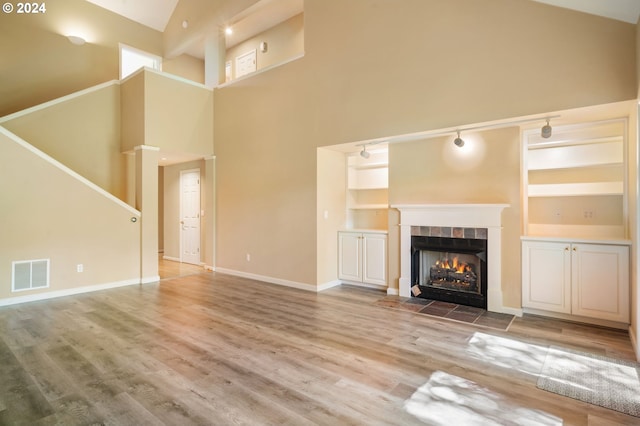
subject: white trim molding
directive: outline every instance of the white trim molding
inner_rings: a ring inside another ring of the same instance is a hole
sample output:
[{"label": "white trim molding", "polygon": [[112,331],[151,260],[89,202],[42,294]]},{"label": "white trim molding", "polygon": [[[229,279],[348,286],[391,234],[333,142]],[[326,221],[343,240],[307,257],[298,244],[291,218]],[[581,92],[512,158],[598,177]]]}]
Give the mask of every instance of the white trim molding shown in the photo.
[{"label": "white trim molding", "polygon": [[27,142],[23,139],[1,126],[0,127],[0,134],[3,134],[10,139],[23,148],[29,151],[76,180],[95,191],[127,211],[138,219],[141,217],[141,212],[137,210],[97,185],[87,179],[68,167],[56,160]]},{"label": "white trim molding", "polygon": [[23,296],[0,299],[0,306],[7,306],[24,303],[44,300],[86,293],[121,287],[141,284],[141,280],[138,278],[115,282],[93,285],[61,290],[45,292]]},{"label": "white trim molding", "polygon": [[501,245],[502,237],[502,212],[510,204],[417,204],[413,205],[390,205],[400,211],[400,265],[399,296],[404,297],[411,297],[411,226],[428,226],[478,228],[487,228],[487,244],[489,256],[487,264],[487,310],[494,312],[507,313],[513,313],[513,309],[503,306],[501,261],[502,257]]},{"label": "white trim molding", "polygon": [[215,272],[250,279],[261,282],[289,287],[312,292],[319,292],[342,284],[338,281],[333,281],[316,286],[311,284],[303,283],[282,279],[256,274],[219,267],[215,267]]}]

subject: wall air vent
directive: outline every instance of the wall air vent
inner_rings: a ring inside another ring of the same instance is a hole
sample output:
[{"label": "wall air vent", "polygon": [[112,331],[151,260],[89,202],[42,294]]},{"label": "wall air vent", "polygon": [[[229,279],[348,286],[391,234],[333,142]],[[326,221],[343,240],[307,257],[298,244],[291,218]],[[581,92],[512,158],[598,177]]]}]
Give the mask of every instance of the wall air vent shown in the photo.
[{"label": "wall air vent", "polygon": [[17,261],[12,262],[12,292],[16,292],[21,291],[49,287],[49,269],[50,259],[41,259],[39,260]]}]

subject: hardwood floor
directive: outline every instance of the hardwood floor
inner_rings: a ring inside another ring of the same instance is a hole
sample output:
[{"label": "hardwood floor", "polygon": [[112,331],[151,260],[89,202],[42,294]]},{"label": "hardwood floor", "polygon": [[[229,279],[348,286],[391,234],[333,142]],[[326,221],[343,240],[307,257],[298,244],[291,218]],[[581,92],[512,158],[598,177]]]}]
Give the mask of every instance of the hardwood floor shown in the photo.
[{"label": "hardwood floor", "polygon": [[209,272],[163,280],[159,283],[122,288],[0,308],[0,424],[52,425],[99,424],[126,425],[160,424],[181,425],[343,424],[436,425],[495,424],[640,425],[640,419],[536,389],[536,380],[547,348],[551,345],[630,360],[635,360],[627,333],[536,317],[515,318],[507,332],[376,305],[385,294],[374,290],[344,286],[317,294]]},{"label": "hardwood floor", "polygon": [[160,279],[174,278],[184,276],[186,276],[199,273],[203,273],[205,270],[203,266],[201,266],[164,259],[163,258],[162,254],[159,254],[158,259],[158,266]]}]

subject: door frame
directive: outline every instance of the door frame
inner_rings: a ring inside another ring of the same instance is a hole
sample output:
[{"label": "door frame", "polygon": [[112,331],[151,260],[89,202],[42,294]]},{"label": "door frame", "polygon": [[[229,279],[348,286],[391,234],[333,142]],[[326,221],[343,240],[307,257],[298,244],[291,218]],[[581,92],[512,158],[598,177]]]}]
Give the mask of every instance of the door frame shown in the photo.
[{"label": "door frame", "polygon": [[183,175],[190,173],[198,173],[199,205],[198,218],[199,224],[198,228],[199,232],[198,239],[198,250],[200,254],[200,258],[198,264],[202,264],[202,214],[201,216],[202,208],[202,175],[200,168],[180,170],[179,183],[179,216],[178,227],[179,249],[179,262],[193,264],[189,262],[184,262],[183,257],[183,231],[182,227],[183,211]]}]

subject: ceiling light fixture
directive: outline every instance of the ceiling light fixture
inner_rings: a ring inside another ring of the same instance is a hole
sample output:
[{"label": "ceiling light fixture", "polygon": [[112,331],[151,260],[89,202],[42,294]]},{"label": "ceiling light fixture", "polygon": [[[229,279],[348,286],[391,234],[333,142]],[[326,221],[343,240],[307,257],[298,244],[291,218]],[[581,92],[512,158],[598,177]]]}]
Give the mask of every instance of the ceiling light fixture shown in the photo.
[{"label": "ceiling light fixture", "polygon": [[226,35],[230,35],[233,34],[233,31],[231,27],[226,27],[225,29],[225,33]]},{"label": "ceiling light fixture", "polygon": [[459,147],[461,148],[463,147],[465,143],[463,139],[460,138],[460,132],[461,131],[457,130],[457,136],[454,140],[454,144]]},{"label": "ceiling light fixture", "polygon": [[78,46],[82,45],[86,43],[86,40],[80,36],[70,35],[66,37],[68,38],[68,40],[73,44]]},{"label": "ceiling light fixture", "polygon": [[361,152],[360,151],[360,156],[363,158],[368,159],[370,157],[370,153],[366,151],[366,145],[363,145],[363,148]]},{"label": "ceiling light fixture", "polygon": [[549,123],[551,119],[547,118],[546,121],[546,125],[544,125],[541,129],[541,137],[543,138],[547,138],[551,137],[552,133],[552,128]]}]

